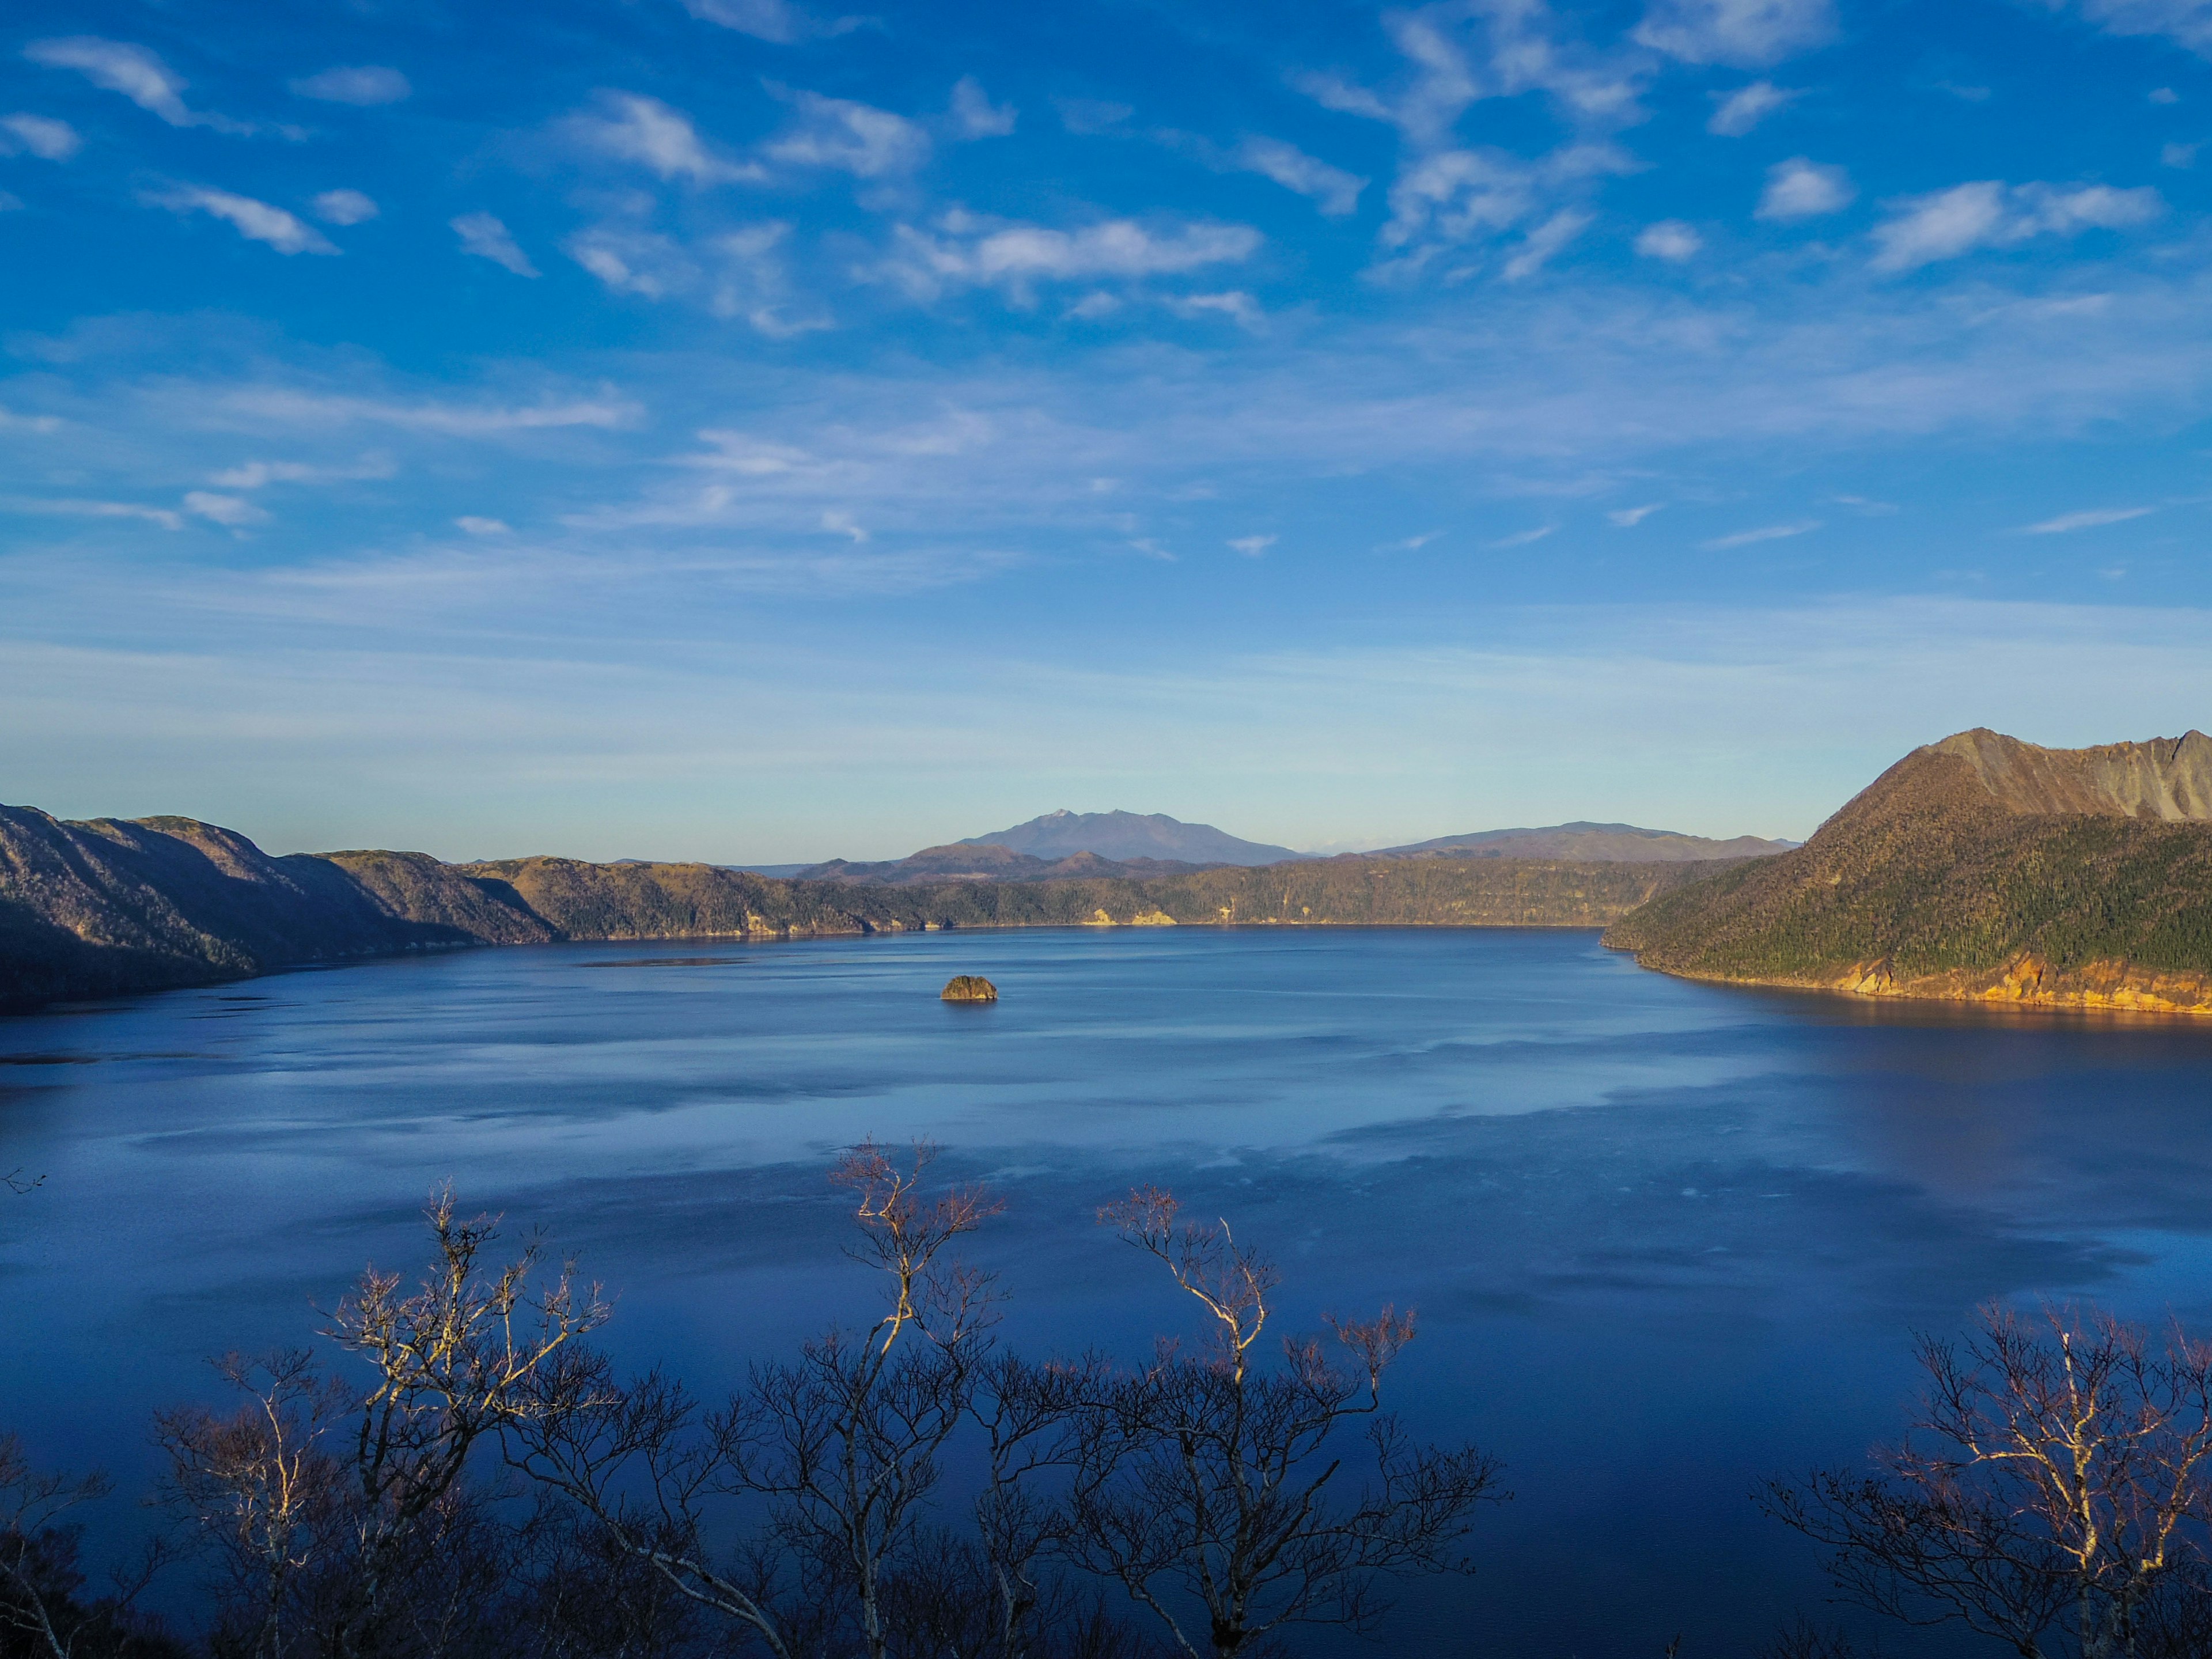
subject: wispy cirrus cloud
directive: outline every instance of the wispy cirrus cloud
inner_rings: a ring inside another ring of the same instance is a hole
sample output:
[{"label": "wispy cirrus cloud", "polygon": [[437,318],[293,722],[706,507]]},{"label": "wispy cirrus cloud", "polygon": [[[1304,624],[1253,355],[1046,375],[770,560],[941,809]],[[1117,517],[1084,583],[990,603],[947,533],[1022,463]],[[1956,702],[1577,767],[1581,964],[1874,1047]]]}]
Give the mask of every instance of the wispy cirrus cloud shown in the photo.
[{"label": "wispy cirrus cloud", "polygon": [[1703,238],[1693,227],[1680,220],[1662,221],[1646,227],[1638,236],[1633,246],[1639,255],[1680,264],[1695,257],[1703,248]]},{"label": "wispy cirrus cloud", "polygon": [[183,527],[182,517],[178,511],[135,503],[81,498],[45,498],[0,495],[0,512],[100,520],[127,520],[152,523],[165,530],[176,531]]},{"label": "wispy cirrus cloud", "polygon": [[1891,216],[1873,231],[1877,247],[1872,267],[1880,272],[1904,272],[1985,248],[2014,246],[2039,236],[2071,236],[2092,228],[2124,229],[2142,225],[2165,211],[2162,197],[2153,188],[2118,189],[2100,185],[2068,189],[2041,183],[2013,185],[1986,179],[1892,203]]},{"label": "wispy cirrus cloud", "polygon": [[1778,88],[1770,82],[1759,80],[1720,99],[1705,130],[1718,137],[1743,137],[1755,129],[1769,115],[1784,107],[1801,95],[1797,91]]},{"label": "wispy cirrus cloud", "polygon": [[26,153],[43,160],[59,162],[70,159],[82,147],[82,138],[66,121],[28,112],[20,112],[0,118],[0,155]]},{"label": "wispy cirrus cloud", "polygon": [[693,17],[775,44],[792,44],[811,39],[847,33],[862,26],[863,19],[851,16],[826,20],[791,0],[682,0],[685,9]]},{"label": "wispy cirrus cloud", "polygon": [[143,46],[92,36],[75,36],[35,40],[23,49],[24,58],[44,67],[73,70],[104,90],[118,93],[173,127],[200,127],[235,135],[249,135],[260,130],[256,124],[188,107],[182,95],[188,83],[158,55]]},{"label": "wispy cirrus cloud", "polygon": [[1181,275],[1250,258],[1261,245],[1261,234],[1251,227],[1210,222],[1142,222],[1127,218],[1104,220],[1072,229],[1006,222],[956,210],[927,229],[901,224],[885,274],[918,298],[933,299],[950,287],[1000,286],[1022,294],[1038,283]]},{"label": "wispy cirrus cloud", "polygon": [[1443,252],[1459,245],[1497,236],[1551,209],[1549,222],[1559,226],[1558,198],[1593,180],[1633,172],[1638,165],[1633,158],[1611,143],[1571,144],[1530,163],[1501,150],[1448,149],[1427,155],[1402,170],[1389,192],[1391,214],[1378,238],[1386,257],[1377,273],[1389,276],[1417,271]]},{"label": "wispy cirrus cloud", "polygon": [[413,91],[406,76],[395,68],[367,65],[333,68],[290,82],[289,88],[295,94],[314,100],[362,107],[387,105],[406,100]]},{"label": "wispy cirrus cloud", "polygon": [[976,76],[964,76],[954,85],[950,101],[950,116],[957,137],[969,140],[1011,136],[1016,130],[1019,115],[1012,105],[993,105]]},{"label": "wispy cirrus cloud", "polygon": [[1656,0],[1633,33],[1640,43],[1692,64],[1720,64],[1756,69],[1831,41],[1838,33],[1833,0]]},{"label": "wispy cirrus cloud", "polygon": [[526,405],[465,404],[434,400],[401,402],[372,397],[274,386],[246,386],[216,395],[213,409],[234,419],[275,424],[329,428],[364,423],[449,437],[489,438],[519,433],[575,428],[614,430],[635,424],[643,415],[642,406],[629,398],[609,397]]},{"label": "wispy cirrus cloud", "polygon": [[326,222],[346,228],[377,218],[380,210],[375,201],[362,191],[348,187],[319,192],[310,204],[316,216]]},{"label": "wispy cirrus cloud", "polygon": [[182,185],[142,193],[142,201],[179,215],[204,213],[230,225],[240,236],[264,245],[286,256],[301,254],[334,255],[341,251],[325,237],[285,209],[236,193],[201,185]]},{"label": "wispy cirrus cloud", "polygon": [[2083,510],[2060,515],[2023,527],[2021,533],[2040,535],[2060,534],[2124,522],[2148,515],[2156,509],[2148,507]]},{"label": "wispy cirrus cloud", "polygon": [[2212,58],[2212,8],[2201,0],[2044,0],[2052,11],[2075,10],[2087,21],[2113,35],[2164,36],[2203,57]]},{"label": "wispy cirrus cloud", "polygon": [[501,221],[489,212],[477,211],[456,216],[449,222],[450,228],[458,234],[464,254],[488,259],[518,276],[533,279],[541,275]]},{"label": "wispy cirrus cloud", "polygon": [[866,180],[911,173],[928,161],[932,148],[928,134],[920,125],[894,112],[854,100],[833,98],[802,89],[781,92],[798,116],[791,127],[764,147],[767,155],[787,165],[838,169]]},{"label": "wispy cirrus cloud", "polygon": [[569,117],[564,125],[573,139],[586,149],[617,161],[641,166],[665,180],[680,180],[696,185],[762,181],[768,173],[757,161],[731,159],[702,139],[690,115],[652,96],[630,92],[605,91],[597,95],[595,110]]},{"label": "wispy cirrus cloud", "polygon": [[1319,211],[1328,217],[1352,214],[1369,180],[1308,154],[1285,141],[1261,136],[1247,136],[1224,154],[1224,166],[1258,174],[1314,201]]},{"label": "wispy cirrus cloud", "polygon": [[1339,75],[1316,71],[1294,76],[1294,84],[1327,108],[1394,125],[1417,150],[1446,147],[1462,115],[1477,101],[1537,92],[1549,95],[1577,122],[1620,123],[1636,118],[1642,73],[1627,58],[1589,48],[1569,38],[1562,21],[1543,0],[1445,0],[1415,9],[1385,11],[1382,25],[1408,66],[1396,87],[1381,92]]},{"label": "wispy cirrus cloud", "polygon": [[1698,544],[1703,550],[1721,551],[1801,536],[1822,528],[1822,520],[1808,520],[1753,528],[1702,541]]}]

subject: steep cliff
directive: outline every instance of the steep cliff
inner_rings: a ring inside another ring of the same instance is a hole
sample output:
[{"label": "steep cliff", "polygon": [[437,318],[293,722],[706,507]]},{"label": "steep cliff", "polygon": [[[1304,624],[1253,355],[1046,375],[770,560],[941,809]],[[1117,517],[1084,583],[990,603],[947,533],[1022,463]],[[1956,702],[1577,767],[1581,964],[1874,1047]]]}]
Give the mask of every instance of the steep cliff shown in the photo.
[{"label": "steep cliff", "polygon": [[1702,978],[1845,989],[1868,994],[2212,1013],[2212,740],[2201,734],[2069,750],[2046,749],[1978,729],[1912,751],[1846,805],[1797,851],[1738,866],[1657,899],[1612,927],[1606,940],[1655,969]]}]

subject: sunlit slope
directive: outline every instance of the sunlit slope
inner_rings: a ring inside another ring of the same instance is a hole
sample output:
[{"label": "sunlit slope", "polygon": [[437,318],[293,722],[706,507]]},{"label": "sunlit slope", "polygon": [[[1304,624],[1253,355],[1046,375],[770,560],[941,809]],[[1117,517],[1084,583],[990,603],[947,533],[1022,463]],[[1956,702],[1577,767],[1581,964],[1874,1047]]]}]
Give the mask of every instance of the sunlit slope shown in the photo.
[{"label": "sunlit slope", "polygon": [[1871,994],[2212,1012],[2212,739],[2203,734],[2068,750],[2045,749],[1978,729],[1913,751],[1835,815],[1802,849],[1732,868],[1658,898],[1610,928],[1606,939],[1654,969],[1703,978],[1840,988]]}]

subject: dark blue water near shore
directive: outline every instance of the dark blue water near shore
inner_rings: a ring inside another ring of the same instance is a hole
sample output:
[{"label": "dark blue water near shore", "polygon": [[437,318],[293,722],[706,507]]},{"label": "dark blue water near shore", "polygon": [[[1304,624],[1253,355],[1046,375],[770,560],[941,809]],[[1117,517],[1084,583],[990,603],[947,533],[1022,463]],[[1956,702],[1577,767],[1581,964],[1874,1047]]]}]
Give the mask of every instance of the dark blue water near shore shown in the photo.
[{"label": "dark blue water near shore", "polygon": [[[1652,1656],[1679,1631],[1686,1658],[1746,1652],[1823,1587],[1811,1549],[1760,1521],[1744,1496],[1763,1474],[1857,1458],[1894,1425],[1912,1388],[1909,1331],[1953,1328],[1980,1299],[2052,1293],[2212,1323],[2212,1024],[2000,1013],[1723,990],[1645,975],[1582,933],[1163,930],[929,936],[757,946],[600,945],[504,950],[353,966],[0,1023],[0,1163],[47,1176],[36,1194],[0,1204],[0,1417],[44,1463],[105,1462],[128,1486],[146,1472],[149,1411],[208,1391],[203,1355],[303,1341],[363,1261],[412,1264],[421,1195],[450,1176],[467,1202],[548,1230],[620,1296],[611,1344],[706,1384],[869,1302],[820,1175],[832,1149],[865,1134],[941,1141],[949,1172],[992,1179],[1011,1206],[975,1252],[1005,1276],[1011,1337],[1031,1349],[1102,1343],[1134,1355],[1185,1316],[1143,1262],[1092,1224],[1093,1207],[1136,1181],[1158,1181],[1279,1255],[1291,1325],[1393,1299],[1419,1305],[1423,1331],[1397,1375],[1399,1404],[1425,1432],[1475,1438],[1506,1457],[1517,1499],[1480,1522],[1475,1580],[1410,1591],[1387,1650]],[[944,1006],[934,992],[954,972],[987,973],[1005,993],[994,1007]],[[94,1532],[138,1524],[118,1501]]]}]

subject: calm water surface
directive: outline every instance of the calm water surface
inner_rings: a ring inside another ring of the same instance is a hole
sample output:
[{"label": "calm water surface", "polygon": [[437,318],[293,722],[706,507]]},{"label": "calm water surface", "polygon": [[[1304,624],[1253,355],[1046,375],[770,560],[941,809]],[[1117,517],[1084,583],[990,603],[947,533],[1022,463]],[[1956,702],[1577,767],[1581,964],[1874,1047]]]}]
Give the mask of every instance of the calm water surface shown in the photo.
[{"label": "calm water surface", "polygon": [[[1282,1259],[1291,1324],[1392,1300],[1419,1305],[1423,1332],[1398,1373],[1398,1402],[1425,1433],[1478,1439],[1507,1459],[1516,1501],[1480,1522],[1474,1581],[1407,1593],[1386,1651],[1648,1656],[1680,1631],[1685,1659],[1746,1652],[1824,1589],[1813,1551],[1757,1517],[1745,1495],[1763,1474],[1860,1458],[1911,1396],[1910,1331],[1952,1328],[1984,1298],[2076,1296],[2212,1324],[2212,1024],[2003,1014],[1713,989],[1644,974],[1583,933],[1188,931],[941,935],[756,946],[573,945],[377,963],[0,1022],[0,1164],[46,1175],[43,1189],[0,1206],[0,1415],[46,1463],[104,1462],[128,1489],[149,1467],[144,1425],[155,1405],[209,1395],[204,1355],[305,1341],[362,1263],[412,1264],[422,1194],[450,1176],[467,1204],[547,1228],[620,1297],[611,1345],[706,1385],[838,1316],[866,1317],[872,1287],[837,1252],[842,1219],[821,1177],[833,1149],[866,1134],[941,1141],[948,1172],[993,1180],[1011,1206],[975,1253],[1004,1274],[1012,1337],[1033,1350],[1103,1343],[1134,1355],[1185,1316],[1156,1275],[1090,1218],[1133,1182],[1158,1181]],[[996,1006],[945,1006],[934,993],[956,971],[998,981]],[[97,1525],[118,1535],[137,1522],[119,1499]]]}]

